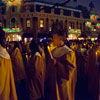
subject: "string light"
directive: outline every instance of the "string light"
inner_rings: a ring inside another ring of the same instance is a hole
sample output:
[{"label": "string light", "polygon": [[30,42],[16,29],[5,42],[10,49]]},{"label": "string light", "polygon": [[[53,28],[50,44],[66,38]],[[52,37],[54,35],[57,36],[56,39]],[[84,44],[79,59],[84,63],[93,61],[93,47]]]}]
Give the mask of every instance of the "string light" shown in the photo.
[{"label": "string light", "polygon": [[88,27],[91,28],[92,26],[91,22],[88,21],[84,24]]},{"label": "string light", "polygon": [[100,23],[98,23],[96,24],[97,28],[99,28],[100,30]]},{"label": "string light", "polygon": [[21,7],[22,3],[22,0],[2,0],[3,4],[4,2],[7,7],[7,11],[10,6],[14,6]]},{"label": "string light", "polygon": [[17,32],[21,32],[21,28],[4,28],[3,30],[6,32],[10,32],[14,33]]},{"label": "string light", "polygon": [[81,30],[79,29],[68,29],[68,31],[71,35],[71,33],[81,34]]},{"label": "string light", "polygon": [[98,15],[90,14],[90,20],[92,21],[96,21],[98,17]]}]

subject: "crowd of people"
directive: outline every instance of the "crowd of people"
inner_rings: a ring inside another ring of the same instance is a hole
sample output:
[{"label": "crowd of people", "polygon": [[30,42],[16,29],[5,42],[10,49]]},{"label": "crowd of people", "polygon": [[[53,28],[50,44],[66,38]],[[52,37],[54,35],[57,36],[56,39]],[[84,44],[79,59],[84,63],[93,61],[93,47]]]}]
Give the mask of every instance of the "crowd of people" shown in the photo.
[{"label": "crowd of people", "polygon": [[0,100],[99,100],[99,84],[100,56],[100,35],[98,36],[98,40],[93,42],[88,40],[81,41],[77,40],[73,41],[69,41],[65,42],[65,34],[63,30],[58,30],[54,31],[53,36],[53,41],[51,42],[46,41],[41,43],[33,40],[32,41],[27,43],[14,41],[10,42],[6,42],[5,39],[5,35],[4,31],[0,28]]}]

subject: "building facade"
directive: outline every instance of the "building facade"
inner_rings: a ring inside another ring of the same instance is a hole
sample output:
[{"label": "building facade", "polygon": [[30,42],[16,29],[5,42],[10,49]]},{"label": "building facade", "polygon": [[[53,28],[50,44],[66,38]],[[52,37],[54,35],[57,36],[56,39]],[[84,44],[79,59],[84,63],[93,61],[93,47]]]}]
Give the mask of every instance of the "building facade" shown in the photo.
[{"label": "building facade", "polygon": [[[13,34],[17,34],[21,35],[25,33],[30,34],[34,34],[35,37],[38,33],[47,33],[52,30],[51,29],[54,22],[60,22],[63,28],[66,27],[68,29],[70,27],[72,29],[80,30],[82,32],[86,32],[90,31],[89,27],[86,27],[85,23],[91,19],[89,19],[83,18],[83,16],[82,11],[72,8],[64,7],[58,6],[60,7],[54,7],[53,9],[53,4],[46,3],[40,2],[27,2],[29,1],[22,3],[21,7],[17,6],[10,6],[8,9],[5,7],[0,8],[0,22],[3,28],[19,28],[20,30],[19,32],[15,30]],[[10,33],[8,31],[7,35],[11,34],[12,32],[11,30]]]}]

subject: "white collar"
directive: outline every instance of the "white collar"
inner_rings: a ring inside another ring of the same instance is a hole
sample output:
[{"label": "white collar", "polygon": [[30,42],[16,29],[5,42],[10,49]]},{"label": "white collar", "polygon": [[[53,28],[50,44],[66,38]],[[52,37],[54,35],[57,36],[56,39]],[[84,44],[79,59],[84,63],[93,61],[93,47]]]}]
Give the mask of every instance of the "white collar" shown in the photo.
[{"label": "white collar", "polygon": [[40,53],[38,51],[37,53],[36,51],[35,56],[37,56],[41,57]]},{"label": "white collar", "polygon": [[1,47],[0,48],[0,57],[7,59],[10,59],[10,56],[5,48]]},{"label": "white collar", "polygon": [[60,57],[67,53],[71,52],[72,51],[68,46],[64,45],[65,46],[55,48],[52,52],[53,57]]}]

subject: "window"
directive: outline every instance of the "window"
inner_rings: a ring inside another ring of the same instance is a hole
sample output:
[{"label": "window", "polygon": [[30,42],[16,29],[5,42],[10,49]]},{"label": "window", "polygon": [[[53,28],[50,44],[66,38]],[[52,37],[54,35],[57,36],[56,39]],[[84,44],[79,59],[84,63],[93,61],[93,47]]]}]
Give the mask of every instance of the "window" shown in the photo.
[{"label": "window", "polygon": [[79,28],[79,23],[77,21],[76,26],[78,30]]},{"label": "window", "polygon": [[12,7],[12,11],[14,14],[15,10],[15,7],[13,5]]},{"label": "window", "polygon": [[80,23],[80,28],[82,31],[82,23]]},{"label": "window", "polygon": [[41,19],[40,22],[40,27],[43,28],[44,26],[44,20]]},{"label": "window", "polygon": [[72,28],[75,29],[75,23],[73,21],[72,26]]},{"label": "window", "polygon": [[60,15],[60,9],[59,8],[55,8],[54,13]]},{"label": "window", "polygon": [[4,21],[4,27],[6,27],[6,19],[4,19],[3,23]]},{"label": "window", "polygon": [[31,5],[30,8],[30,12],[34,12],[34,5]]},{"label": "window", "polygon": [[74,12],[74,17],[80,18],[80,12]]},{"label": "window", "polygon": [[47,6],[44,7],[44,12],[47,13],[51,13],[51,8]]},{"label": "window", "polygon": [[2,22],[0,22],[0,26],[2,26]]},{"label": "window", "polygon": [[39,12],[40,12],[40,9],[41,5],[36,5],[36,11]]},{"label": "window", "polygon": [[64,13],[62,13],[66,16],[71,16],[71,11],[69,10],[64,10]]},{"label": "window", "polygon": [[69,22],[69,24],[73,30],[75,27],[75,23],[73,22]]},{"label": "window", "polygon": [[3,7],[1,11],[1,14],[4,15],[6,14],[6,9]]},{"label": "window", "polygon": [[27,27],[30,27],[30,19],[28,19],[27,22]]},{"label": "window", "polygon": [[85,21],[83,24],[83,29],[85,32]]},{"label": "window", "polygon": [[14,18],[11,19],[11,24],[10,24],[13,29],[16,25],[16,19]]}]

